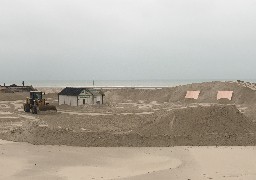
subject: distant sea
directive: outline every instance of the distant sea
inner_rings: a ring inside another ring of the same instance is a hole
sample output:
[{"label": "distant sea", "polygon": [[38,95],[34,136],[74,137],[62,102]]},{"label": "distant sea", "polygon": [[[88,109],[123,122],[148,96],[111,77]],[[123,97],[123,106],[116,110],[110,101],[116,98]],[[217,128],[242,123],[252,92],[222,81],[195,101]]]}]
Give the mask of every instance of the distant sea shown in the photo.
[{"label": "distant sea", "polygon": [[[209,79],[205,79],[201,80],[197,79],[193,79],[189,80],[94,80],[94,84],[93,85],[93,80],[38,80],[31,80],[25,81],[25,85],[31,85],[35,87],[90,87],[94,85],[96,87],[172,87],[174,86],[187,84],[204,82],[219,81],[237,81],[235,80],[231,80]],[[13,84],[20,85],[22,84],[22,81],[4,81],[0,80],[0,86],[4,84],[9,85]],[[243,80],[246,81],[255,82],[255,80]]]}]

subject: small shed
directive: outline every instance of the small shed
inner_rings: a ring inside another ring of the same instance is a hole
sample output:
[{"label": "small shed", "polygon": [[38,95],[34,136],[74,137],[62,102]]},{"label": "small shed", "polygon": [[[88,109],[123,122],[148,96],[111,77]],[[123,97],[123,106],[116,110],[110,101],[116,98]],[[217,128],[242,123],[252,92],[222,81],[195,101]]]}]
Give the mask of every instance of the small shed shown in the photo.
[{"label": "small shed", "polygon": [[95,89],[87,88],[79,88],[67,87],[64,89],[59,93],[58,94],[58,99],[59,105],[66,104],[72,106],[76,106],[88,104],[94,105],[92,104],[103,104],[103,97],[105,96],[103,92],[99,90]]}]

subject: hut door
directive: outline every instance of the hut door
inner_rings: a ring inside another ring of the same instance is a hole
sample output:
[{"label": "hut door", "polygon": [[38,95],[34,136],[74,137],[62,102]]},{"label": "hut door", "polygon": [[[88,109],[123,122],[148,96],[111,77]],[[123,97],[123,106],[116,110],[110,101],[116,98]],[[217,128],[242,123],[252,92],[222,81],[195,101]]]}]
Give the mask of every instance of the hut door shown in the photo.
[{"label": "hut door", "polygon": [[85,99],[83,99],[83,104],[85,104]]}]

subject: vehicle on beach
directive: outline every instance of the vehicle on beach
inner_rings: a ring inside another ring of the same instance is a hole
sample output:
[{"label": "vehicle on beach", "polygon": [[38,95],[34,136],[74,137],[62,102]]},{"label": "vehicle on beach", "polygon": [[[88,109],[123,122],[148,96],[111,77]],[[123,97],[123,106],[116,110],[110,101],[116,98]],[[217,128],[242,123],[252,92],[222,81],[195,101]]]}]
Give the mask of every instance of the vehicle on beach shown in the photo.
[{"label": "vehicle on beach", "polygon": [[38,114],[38,111],[57,111],[57,110],[56,106],[52,105],[48,105],[50,104],[45,102],[47,101],[44,99],[43,98],[43,93],[40,91],[30,91],[30,98],[28,97],[27,96],[26,101],[23,106],[24,106],[24,111],[27,112],[32,112],[32,114]]}]

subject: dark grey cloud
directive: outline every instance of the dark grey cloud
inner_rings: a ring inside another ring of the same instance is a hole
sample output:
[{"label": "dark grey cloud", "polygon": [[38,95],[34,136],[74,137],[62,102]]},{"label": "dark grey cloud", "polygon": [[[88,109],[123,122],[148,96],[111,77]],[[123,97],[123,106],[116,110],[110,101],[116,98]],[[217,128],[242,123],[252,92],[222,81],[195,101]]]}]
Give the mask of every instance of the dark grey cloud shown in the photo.
[{"label": "dark grey cloud", "polygon": [[166,0],[95,0],[91,1],[83,0],[70,1],[64,0],[0,0],[0,77],[5,80],[28,79],[147,79],[209,79],[256,78],[255,68],[256,46],[256,13],[255,9],[256,1],[252,0],[217,0],[213,1],[207,0],[176,0],[172,1]]}]

